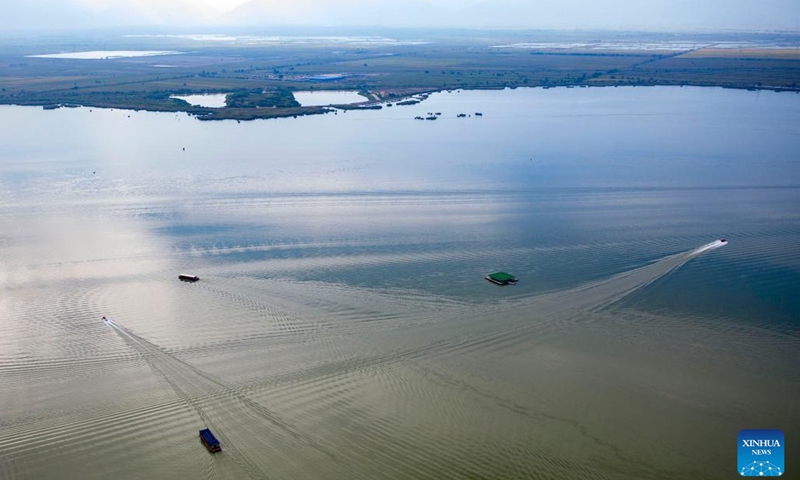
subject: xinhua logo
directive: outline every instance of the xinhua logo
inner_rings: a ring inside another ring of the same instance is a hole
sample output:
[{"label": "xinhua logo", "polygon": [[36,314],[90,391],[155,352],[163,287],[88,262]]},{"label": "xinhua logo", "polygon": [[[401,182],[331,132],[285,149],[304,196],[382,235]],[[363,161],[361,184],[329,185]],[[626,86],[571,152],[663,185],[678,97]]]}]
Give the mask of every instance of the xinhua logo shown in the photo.
[{"label": "xinhua logo", "polygon": [[785,473],[784,462],[784,433],[780,430],[754,430],[740,430],[738,437],[738,470],[741,476],[781,476]]}]

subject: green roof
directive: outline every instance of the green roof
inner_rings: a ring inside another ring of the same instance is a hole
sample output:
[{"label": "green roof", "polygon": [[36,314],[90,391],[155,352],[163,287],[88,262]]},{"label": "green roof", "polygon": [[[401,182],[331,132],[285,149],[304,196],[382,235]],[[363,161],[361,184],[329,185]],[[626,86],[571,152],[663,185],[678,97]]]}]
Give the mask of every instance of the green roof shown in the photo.
[{"label": "green roof", "polygon": [[515,279],[516,278],[512,275],[508,273],[504,272],[497,272],[489,275],[489,277],[497,281],[502,282],[507,282]]}]

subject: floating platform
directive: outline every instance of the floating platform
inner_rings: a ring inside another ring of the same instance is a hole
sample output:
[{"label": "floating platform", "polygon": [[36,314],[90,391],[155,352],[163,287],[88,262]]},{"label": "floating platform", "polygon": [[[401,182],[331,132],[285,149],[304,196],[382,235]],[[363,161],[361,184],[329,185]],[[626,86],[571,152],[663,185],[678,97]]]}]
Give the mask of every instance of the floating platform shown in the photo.
[{"label": "floating platform", "polygon": [[192,282],[196,282],[200,279],[199,276],[195,275],[185,274],[179,274],[178,278],[182,281]]},{"label": "floating platform", "polygon": [[216,453],[222,450],[219,442],[210,430],[207,428],[199,431],[199,435],[201,442],[211,453]]},{"label": "floating platform", "polygon": [[514,285],[519,281],[515,276],[505,272],[496,272],[486,276],[485,279],[489,281],[498,285]]}]

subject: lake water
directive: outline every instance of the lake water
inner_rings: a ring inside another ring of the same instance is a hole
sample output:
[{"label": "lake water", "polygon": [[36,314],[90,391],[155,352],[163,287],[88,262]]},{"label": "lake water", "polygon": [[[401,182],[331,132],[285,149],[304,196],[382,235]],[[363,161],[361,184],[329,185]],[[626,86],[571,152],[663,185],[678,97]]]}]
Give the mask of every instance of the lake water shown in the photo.
[{"label": "lake water", "polygon": [[221,108],[226,106],[226,102],[227,94],[199,94],[197,95],[183,95],[185,96],[173,95],[171,98],[181,99],[187,102],[191,105],[213,108]]},{"label": "lake water", "polygon": [[[800,438],[800,295],[800,95],[693,88],[605,88],[441,93],[413,106],[253,122],[202,122],[185,115],[81,108],[50,110],[0,106],[0,477],[9,479],[240,478],[579,478],[600,479],[730,478],[736,471],[736,435],[743,428],[781,428],[788,438]],[[222,442],[223,452],[212,456],[199,443],[197,431],[209,426]],[[501,269],[522,279],[515,287],[496,287],[482,277]],[[435,123],[413,120],[428,112],[443,113]],[[179,272],[200,275],[198,283],[178,282]],[[797,442],[787,443],[787,458],[798,458]]]},{"label": "lake water", "polygon": [[50,54],[30,55],[27,57],[34,58],[69,59],[92,60],[99,60],[141,57],[173,55],[181,54],[181,52],[169,51],[84,51],[80,52],[71,52]]},{"label": "lake water", "polygon": [[426,41],[417,41],[401,40],[379,36],[301,36],[273,35],[269,36],[253,35],[198,34],[131,34],[124,37],[133,38],[171,38],[204,42],[232,43],[250,45],[271,45],[300,44],[323,45],[368,46],[389,46],[420,45],[430,43]]},{"label": "lake water", "polygon": [[360,94],[356,91],[299,91],[294,93],[295,99],[303,106],[318,106],[341,105],[366,102],[368,99]]}]

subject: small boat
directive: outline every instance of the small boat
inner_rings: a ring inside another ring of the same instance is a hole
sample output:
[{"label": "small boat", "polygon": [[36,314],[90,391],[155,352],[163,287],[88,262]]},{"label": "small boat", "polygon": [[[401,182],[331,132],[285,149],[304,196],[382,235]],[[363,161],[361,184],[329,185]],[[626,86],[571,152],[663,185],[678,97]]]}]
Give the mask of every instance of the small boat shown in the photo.
[{"label": "small boat", "polygon": [[178,278],[182,281],[192,282],[196,282],[200,279],[199,276],[195,275],[185,274],[179,274]]},{"label": "small boat", "polygon": [[721,241],[719,242],[723,243],[727,243],[727,240],[724,238],[723,238],[719,240]]},{"label": "small boat", "polygon": [[501,286],[508,285],[514,285],[519,281],[516,277],[508,273],[504,272],[496,272],[491,274],[490,274],[485,277],[486,280]]},{"label": "small boat", "polygon": [[207,428],[199,431],[199,435],[201,442],[211,453],[216,453],[222,450],[219,442],[210,430]]}]

